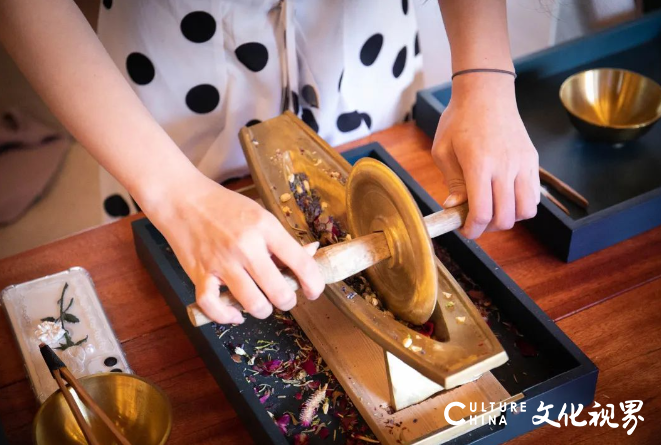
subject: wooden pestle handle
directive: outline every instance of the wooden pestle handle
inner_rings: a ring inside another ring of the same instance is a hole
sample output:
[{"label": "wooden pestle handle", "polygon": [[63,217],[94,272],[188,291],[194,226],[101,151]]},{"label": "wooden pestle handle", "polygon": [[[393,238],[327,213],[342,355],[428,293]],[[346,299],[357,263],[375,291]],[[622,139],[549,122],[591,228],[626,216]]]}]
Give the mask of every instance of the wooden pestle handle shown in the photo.
[{"label": "wooden pestle handle", "polygon": [[[325,283],[333,283],[341,281],[391,256],[390,250],[385,236],[382,232],[372,233],[372,234],[341,243],[335,244],[319,249],[314,257],[324,278]],[[203,312],[195,302],[187,306],[188,315],[192,324],[197,327],[213,322]],[[242,310],[240,303],[235,299],[227,288],[222,286],[219,298],[224,305],[230,305]],[[282,269],[282,275],[289,286],[295,291],[300,288],[300,284],[292,271],[288,269]]]},{"label": "wooden pestle handle", "polygon": [[468,212],[468,204],[465,203],[460,205],[437,212],[424,217],[424,221],[431,239],[460,228],[464,225]]},{"label": "wooden pestle handle", "polygon": [[[324,278],[326,284],[338,282],[366,269],[391,256],[390,250],[385,235],[381,232],[377,232],[348,241],[319,249],[314,257]],[[467,203],[429,215],[424,218],[430,237],[434,238],[463,226],[468,212]],[[198,327],[212,322],[195,302],[187,306],[188,317],[194,326]],[[225,305],[230,305],[242,310],[240,303],[235,299],[227,288],[223,286],[219,296],[221,302]],[[285,269],[281,271],[285,280],[294,291],[300,289],[300,284],[291,270]]]}]

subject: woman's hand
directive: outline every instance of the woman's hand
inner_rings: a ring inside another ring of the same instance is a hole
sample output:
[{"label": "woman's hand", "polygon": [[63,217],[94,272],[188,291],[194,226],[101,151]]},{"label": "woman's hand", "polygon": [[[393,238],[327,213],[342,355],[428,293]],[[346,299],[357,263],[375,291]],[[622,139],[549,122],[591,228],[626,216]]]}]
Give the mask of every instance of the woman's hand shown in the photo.
[{"label": "woman's hand", "polygon": [[451,208],[468,200],[469,213],[462,233],[468,238],[477,238],[486,230],[508,230],[517,221],[534,217],[540,200],[540,191],[538,155],[521,120],[516,104],[513,78],[507,74],[489,73],[472,73],[458,76],[453,81],[451,102],[441,116],[431,152],[442,173],[450,194],[442,206]]},{"label": "woman's hand", "polygon": [[272,312],[272,306],[287,311],[296,305],[296,293],[288,286],[275,263],[276,259],[295,273],[307,298],[316,299],[323,290],[325,285],[320,270],[312,257],[317,247],[316,243],[305,248],[292,238],[276,218],[250,199],[224,188],[213,181],[196,172],[193,177],[179,183],[162,195],[165,199],[154,199],[154,192],[146,204],[145,212],[166,237],[182,266],[195,285],[197,302],[208,317],[219,323],[242,323],[243,319],[241,312],[234,307],[223,305],[218,297],[220,284],[225,284],[247,312],[258,318],[267,318]]}]

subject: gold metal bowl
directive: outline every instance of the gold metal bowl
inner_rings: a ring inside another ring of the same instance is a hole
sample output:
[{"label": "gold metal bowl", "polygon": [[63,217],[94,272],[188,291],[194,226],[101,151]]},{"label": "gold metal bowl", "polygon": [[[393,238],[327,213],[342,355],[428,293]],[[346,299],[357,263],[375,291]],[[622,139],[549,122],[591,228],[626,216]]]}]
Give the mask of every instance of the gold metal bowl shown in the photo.
[{"label": "gold metal bowl", "polygon": [[[147,445],[162,445],[166,443],[170,433],[172,422],[172,408],[164,392],[152,383],[138,376],[119,373],[104,373],[81,378],[79,382],[96,402],[117,425],[119,429],[132,444]],[[45,401],[38,411],[33,423],[33,439],[37,445],[51,445],[87,444],[85,438],[59,389]],[[89,422],[94,435],[104,444],[115,443],[114,437],[101,421],[79,401],[75,391],[71,391],[84,416]]]},{"label": "gold metal bowl", "polygon": [[621,143],[635,139],[646,133],[661,116],[661,86],[651,79],[628,70],[607,68],[599,68],[581,72],[571,76],[564,81],[560,89],[560,99],[574,125],[586,139],[605,143]]}]

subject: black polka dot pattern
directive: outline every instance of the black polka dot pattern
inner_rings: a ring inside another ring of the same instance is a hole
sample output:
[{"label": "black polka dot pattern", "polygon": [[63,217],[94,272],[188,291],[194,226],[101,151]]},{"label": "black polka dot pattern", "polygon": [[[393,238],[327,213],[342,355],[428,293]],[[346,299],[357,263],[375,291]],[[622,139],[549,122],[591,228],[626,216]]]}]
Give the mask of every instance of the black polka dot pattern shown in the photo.
[{"label": "black polka dot pattern", "polygon": [[133,52],[127,57],[126,64],[127,72],[132,81],[139,85],[145,85],[150,83],[155,78],[155,69],[153,64],[148,57],[141,53],[137,52]]},{"label": "black polka dot pattern", "polygon": [[364,44],[360,52],[360,60],[365,66],[369,66],[373,64],[376,60],[378,56],[383,45],[384,39],[382,34],[377,33],[370,37]]},{"label": "black polka dot pattern", "polygon": [[220,95],[218,91],[214,86],[207,84],[201,84],[190,89],[186,96],[186,103],[189,109],[195,113],[202,114],[208,113],[214,110],[218,105],[220,101]]},{"label": "black polka dot pattern", "polygon": [[402,0],[402,5],[403,13],[406,15],[408,12],[409,7],[409,3],[408,0]]},{"label": "black polka dot pattern", "polygon": [[104,7],[109,10],[112,6],[113,2],[113,0],[103,0],[103,2],[102,2]]},{"label": "black polka dot pattern", "polygon": [[318,133],[319,129],[318,123],[317,122],[311,110],[307,108],[303,108],[302,113],[302,120],[311,128],[316,132]]},{"label": "black polka dot pattern", "polygon": [[299,102],[299,98],[297,94],[297,93],[292,91],[292,103],[294,114],[298,115],[300,110]]},{"label": "black polka dot pattern", "polygon": [[269,56],[267,48],[263,44],[256,42],[250,42],[241,45],[235,49],[235,53],[239,61],[250,70],[254,72],[259,72],[267,65]]},{"label": "black polka dot pattern", "polygon": [[365,123],[369,129],[371,129],[372,123],[372,121],[370,115],[366,113],[360,113],[360,115],[362,119]]},{"label": "black polka dot pattern", "polygon": [[397,78],[401,75],[404,70],[406,62],[407,51],[406,47],[403,47],[398,54],[393,65],[392,72],[394,77]]},{"label": "black polka dot pattern", "polygon": [[113,357],[107,357],[104,361],[104,365],[108,367],[112,367],[116,365],[118,361],[117,358]]},{"label": "black polka dot pattern", "polygon": [[118,194],[115,194],[108,197],[104,200],[104,209],[107,214],[112,217],[121,217],[128,216],[130,212],[128,204],[122,196]]},{"label": "black polka dot pattern", "polygon": [[182,19],[180,27],[181,31],[185,38],[193,42],[198,43],[206,42],[212,38],[216,31],[216,21],[209,13],[202,11],[195,11],[188,14]]},{"label": "black polka dot pattern", "polygon": [[301,91],[301,94],[303,98],[311,107],[318,108],[319,104],[318,97],[315,88],[311,85],[304,85]]},{"label": "black polka dot pattern", "polygon": [[257,124],[261,123],[261,120],[255,119],[253,119],[248,122],[247,122],[245,126],[248,127],[250,127]]},{"label": "black polka dot pattern", "polygon": [[353,112],[341,114],[337,119],[337,125],[338,129],[342,132],[348,132],[352,131],[356,129],[361,125],[362,119],[361,115],[357,111],[353,111]]},{"label": "black polka dot pattern", "polygon": [[119,373],[122,373],[123,371],[121,369],[117,368],[113,369],[109,372]]},{"label": "black polka dot pattern", "polygon": [[414,55],[416,56],[421,53],[420,52],[419,39],[418,33],[416,33],[414,43]]}]

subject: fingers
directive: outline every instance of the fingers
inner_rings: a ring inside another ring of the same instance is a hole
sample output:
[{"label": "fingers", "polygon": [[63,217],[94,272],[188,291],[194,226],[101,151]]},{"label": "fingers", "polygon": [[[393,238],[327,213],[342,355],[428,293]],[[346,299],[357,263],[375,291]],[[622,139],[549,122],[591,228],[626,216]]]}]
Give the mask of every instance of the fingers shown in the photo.
[{"label": "fingers", "polygon": [[537,207],[540,198],[539,187],[539,175],[537,174],[528,173],[529,174],[520,174],[515,178],[514,186],[516,205],[516,212],[515,216],[517,221],[533,218],[537,212]]},{"label": "fingers", "polygon": [[493,207],[491,181],[491,175],[485,171],[477,171],[467,176],[466,184],[469,206],[469,212],[464,226],[461,232],[466,238],[474,239],[480,236],[492,219],[493,213]]},{"label": "fingers", "polygon": [[262,291],[273,305],[284,311],[289,311],[296,305],[296,295],[293,289],[288,285],[280,271],[276,266],[268,253],[264,251],[260,253],[256,253],[253,257],[249,259],[246,269]]},{"label": "fingers", "polygon": [[508,230],[513,227],[516,219],[515,215],[516,207],[515,200],[514,183],[510,178],[501,176],[493,179],[492,183],[493,191],[493,218],[488,227],[488,231],[495,230]]},{"label": "fingers", "polygon": [[449,190],[449,194],[442,205],[444,208],[453,207],[467,201],[467,194],[463,171],[454,152],[441,141],[434,151],[434,159],[437,166],[441,171],[443,175],[445,183]]},{"label": "fingers", "polygon": [[227,271],[222,278],[229,289],[246,311],[256,318],[264,319],[271,315],[273,308],[271,304],[245,269],[236,268]]},{"label": "fingers", "polygon": [[319,297],[325,287],[324,279],[318,266],[311,255],[291,237],[283,227],[279,225],[274,225],[266,240],[269,251],[296,275],[306,298],[313,300]]},{"label": "fingers", "polygon": [[233,307],[222,303],[219,297],[220,280],[216,276],[209,274],[203,278],[201,282],[195,286],[196,294],[196,300],[199,306],[208,317],[218,323],[223,324],[231,323],[235,324],[239,324],[243,323],[244,319],[240,311]]}]

